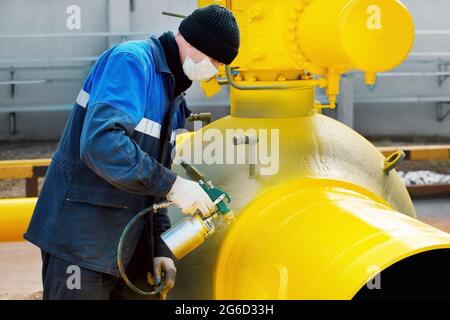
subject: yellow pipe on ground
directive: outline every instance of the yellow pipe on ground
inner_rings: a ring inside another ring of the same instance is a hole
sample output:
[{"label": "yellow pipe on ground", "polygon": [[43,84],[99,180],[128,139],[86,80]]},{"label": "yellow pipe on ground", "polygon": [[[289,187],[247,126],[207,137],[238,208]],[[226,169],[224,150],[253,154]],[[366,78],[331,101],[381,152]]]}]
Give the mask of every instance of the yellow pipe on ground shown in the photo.
[{"label": "yellow pipe on ground", "polygon": [[351,299],[376,275],[403,259],[428,251],[440,249],[450,249],[450,235],[395,211],[382,199],[359,186],[340,181],[323,179],[300,179],[276,186],[256,198],[241,212],[238,220],[225,238],[219,253],[214,274],[214,293],[216,299]]},{"label": "yellow pipe on ground", "polygon": [[46,166],[50,165],[51,159],[45,158],[41,159],[34,159],[14,160],[4,160],[0,161],[0,168],[12,167],[33,166]]},{"label": "yellow pipe on ground", "polygon": [[25,232],[31,218],[32,213],[36,204],[37,198],[19,198],[15,199],[0,199],[0,242],[6,242],[21,241],[23,240],[22,236]]}]

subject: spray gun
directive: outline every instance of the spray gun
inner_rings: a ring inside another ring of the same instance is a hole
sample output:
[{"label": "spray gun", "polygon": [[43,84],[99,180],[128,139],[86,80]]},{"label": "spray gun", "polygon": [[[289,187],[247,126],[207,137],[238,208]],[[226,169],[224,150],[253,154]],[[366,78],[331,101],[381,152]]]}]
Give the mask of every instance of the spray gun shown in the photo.
[{"label": "spray gun", "polygon": [[[185,169],[187,174],[191,179],[196,180],[211,199],[216,207],[215,211],[207,215],[203,215],[199,210],[191,216],[182,219],[161,235],[162,239],[178,260],[182,258],[202,244],[205,240],[214,233],[215,227],[212,220],[220,215],[225,222],[230,223],[235,217],[233,212],[226,204],[231,201],[230,195],[220,189],[215,187],[210,180],[205,179],[204,175],[194,167],[182,161],[181,166]],[[130,220],[124,230],[119,241],[117,253],[117,259],[119,272],[127,286],[138,294],[145,295],[158,295],[162,288],[162,283],[156,287],[154,291],[145,291],[138,288],[128,279],[123,266],[122,252],[126,237],[129,231],[139,219],[147,214],[152,213],[157,214],[159,210],[168,208],[174,204],[169,201],[154,204],[154,205],[141,211]]]},{"label": "spray gun", "polygon": [[163,233],[161,237],[177,259],[181,259],[204,242],[210,235],[214,233],[215,229],[212,219],[221,216],[225,222],[230,223],[234,218],[234,214],[226,204],[232,200],[227,193],[214,186],[211,181],[206,181],[202,173],[192,166],[182,161],[181,165],[192,179],[197,181],[203,189],[208,195],[216,206],[216,211],[209,215],[203,216],[198,210],[193,216],[182,219],[171,228]]}]

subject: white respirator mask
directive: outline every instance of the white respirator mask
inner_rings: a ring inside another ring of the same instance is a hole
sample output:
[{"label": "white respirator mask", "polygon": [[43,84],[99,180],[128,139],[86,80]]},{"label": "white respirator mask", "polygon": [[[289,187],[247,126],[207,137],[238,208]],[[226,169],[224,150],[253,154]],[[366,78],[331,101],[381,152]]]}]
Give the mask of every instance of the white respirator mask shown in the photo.
[{"label": "white respirator mask", "polygon": [[195,81],[209,80],[209,79],[218,74],[218,70],[207,56],[199,63],[195,63],[189,55],[189,48],[188,50],[188,54],[183,64],[183,70],[185,74],[190,80]]}]

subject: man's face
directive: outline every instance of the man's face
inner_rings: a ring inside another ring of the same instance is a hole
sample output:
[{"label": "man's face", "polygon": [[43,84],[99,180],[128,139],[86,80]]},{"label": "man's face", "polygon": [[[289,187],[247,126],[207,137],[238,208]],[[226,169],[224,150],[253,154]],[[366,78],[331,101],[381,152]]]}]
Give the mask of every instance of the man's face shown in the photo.
[{"label": "man's face", "polygon": [[217,69],[222,63],[210,57],[209,57],[194,47],[188,44],[189,57],[196,63],[198,63],[202,61],[205,57],[210,59],[210,60]]}]

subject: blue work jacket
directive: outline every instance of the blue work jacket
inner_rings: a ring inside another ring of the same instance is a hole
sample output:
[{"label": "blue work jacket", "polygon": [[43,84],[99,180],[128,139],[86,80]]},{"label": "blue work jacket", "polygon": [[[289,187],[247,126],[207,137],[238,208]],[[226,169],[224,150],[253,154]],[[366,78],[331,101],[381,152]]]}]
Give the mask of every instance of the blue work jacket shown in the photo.
[{"label": "blue work jacket", "polygon": [[[116,253],[120,236],[129,220],[139,211],[153,204],[156,199],[164,199],[176,178],[176,174],[169,170],[171,162],[170,154],[175,142],[174,130],[184,127],[188,111],[183,94],[173,98],[175,81],[166,61],[163,49],[157,37],[151,37],[147,40],[125,42],[108,50],[99,57],[85,81],[52,159],[29,226],[23,237],[53,255],[77,265],[93,270],[118,276]],[[166,210],[153,216],[153,255],[172,257],[170,251],[160,238],[160,234],[171,226]],[[123,251],[124,265],[128,264],[144,228],[143,219],[130,233]],[[161,159],[164,149],[168,155],[165,160]]]}]

